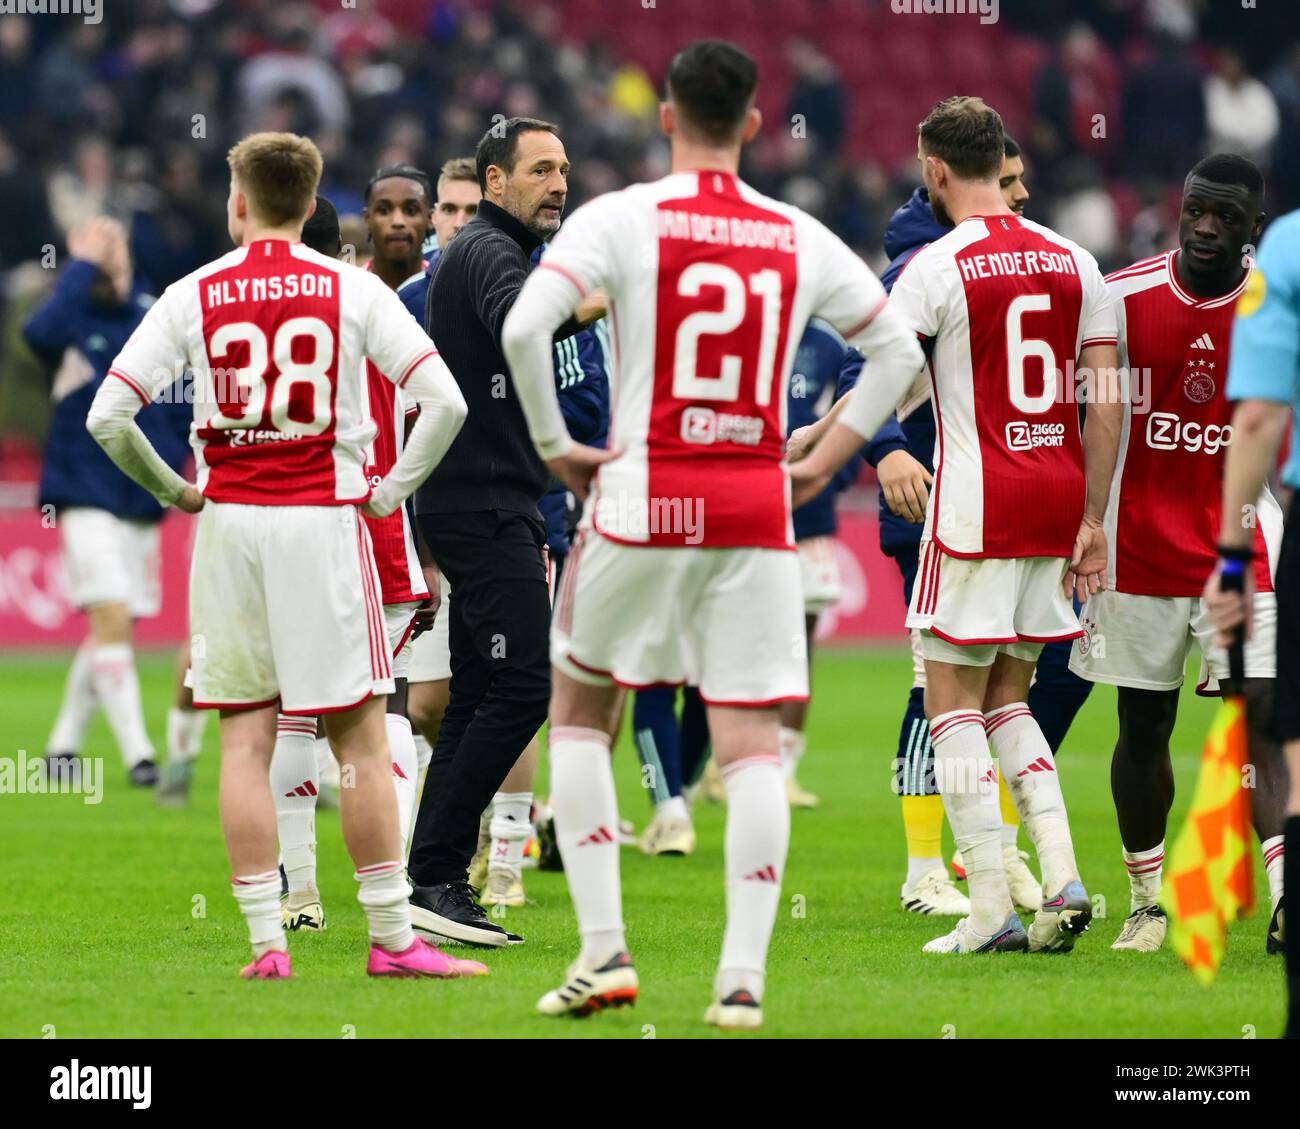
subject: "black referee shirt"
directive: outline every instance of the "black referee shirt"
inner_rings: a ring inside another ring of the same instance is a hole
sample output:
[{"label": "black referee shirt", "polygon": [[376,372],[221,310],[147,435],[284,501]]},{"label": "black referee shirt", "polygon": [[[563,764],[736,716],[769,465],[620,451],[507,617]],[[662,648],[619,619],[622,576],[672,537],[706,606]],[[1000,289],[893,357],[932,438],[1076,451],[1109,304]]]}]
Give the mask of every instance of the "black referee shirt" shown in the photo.
[{"label": "black referee shirt", "polygon": [[[548,487],[549,473],[534,449],[501,347],[501,328],[531,269],[530,257],[541,241],[508,212],[484,198],[474,219],[467,223],[443,251],[428,290],[424,326],[456,380],[469,408],[466,421],[442,461],[416,493],[416,513],[461,513],[496,509],[538,515],[537,503]],[[582,327],[572,318],[555,333],[556,340],[572,335]]]}]

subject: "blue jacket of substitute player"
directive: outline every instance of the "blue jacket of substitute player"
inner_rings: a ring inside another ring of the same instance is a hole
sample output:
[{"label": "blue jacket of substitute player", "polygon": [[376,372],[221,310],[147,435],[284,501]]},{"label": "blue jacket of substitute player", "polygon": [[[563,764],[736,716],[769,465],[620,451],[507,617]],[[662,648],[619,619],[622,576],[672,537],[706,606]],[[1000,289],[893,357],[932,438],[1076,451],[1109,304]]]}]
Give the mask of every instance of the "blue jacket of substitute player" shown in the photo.
[{"label": "blue jacket of substitute player", "polygon": [[[940,224],[934,216],[925,187],[919,187],[893,215],[887,229],[884,246],[892,261],[880,279],[888,292],[909,260],[919,249],[947,234],[951,229]],[[891,451],[905,449],[932,473],[936,428],[932,405],[928,402],[918,408],[901,424],[892,416],[864,448],[865,459],[874,467]],[[915,548],[919,543],[923,527],[895,515],[889,508],[881,490],[879,501],[879,534],[881,551],[891,557]],[[865,361],[861,354],[850,348],[839,375],[837,399],[855,384]]]},{"label": "blue jacket of substitute player", "polygon": [[[554,371],[561,410],[570,434],[576,442],[602,448],[607,444],[609,421],[609,386],[605,364],[604,321],[554,345]],[[546,527],[548,547],[553,555],[563,555],[570,550],[567,524],[569,504],[567,489],[557,484],[547,491],[538,505]],[[436,249],[430,255],[424,276],[399,291],[399,298],[423,326],[427,291],[441,253]],[[533,253],[533,266],[539,261],[544,245]]]},{"label": "blue jacket of substitute player", "polygon": [[[155,300],[137,274],[129,299],[124,304],[96,302],[91,293],[99,271],[89,262],[74,260],[65,267],[48,299],[33,313],[22,328],[26,341],[53,373],[60,369],[67,349],[74,349],[88,362],[90,378],[56,400],[46,441],[39,495],[39,504],[60,507],[84,506],[102,509],[126,519],[159,520],[164,510],[153,497],[119,470],[87,430],[86,423],[91,404],[113,361]],[[185,386],[179,381],[162,400],[143,409],[136,421],[169,466],[179,471],[188,457],[192,408],[181,393]]]},{"label": "blue jacket of substitute player", "polygon": [[[594,447],[606,447],[608,440],[610,393],[605,361],[607,342],[605,322],[603,318],[591,327],[553,345],[555,378],[560,407],[568,430],[575,442]],[[548,548],[553,556],[566,555],[570,547],[568,514],[570,505],[568,489],[557,482],[548,490],[539,503],[539,509],[545,524]],[[533,253],[532,262],[536,266],[546,246],[542,245]]]},{"label": "blue jacket of substitute player", "polygon": [[[815,319],[808,324],[797,348],[787,399],[787,419],[788,433],[814,422],[818,418],[817,405],[827,390],[834,391],[848,348],[829,325]],[[830,484],[818,495],[793,512],[793,525],[796,541],[835,534],[836,529],[835,496],[853,481],[860,466],[856,455],[837,474]]]}]

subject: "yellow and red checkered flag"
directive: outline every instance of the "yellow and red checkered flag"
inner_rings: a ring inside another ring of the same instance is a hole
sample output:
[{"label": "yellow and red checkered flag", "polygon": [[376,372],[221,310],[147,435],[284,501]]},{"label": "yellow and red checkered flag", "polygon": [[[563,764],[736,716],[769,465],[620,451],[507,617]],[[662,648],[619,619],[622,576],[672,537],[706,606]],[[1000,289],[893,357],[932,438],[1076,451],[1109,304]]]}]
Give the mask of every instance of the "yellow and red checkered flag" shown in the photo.
[{"label": "yellow and red checkered flag", "polygon": [[1230,649],[1235,693],[1229,694],[1227,684],[1223,688],[1223,698],[1205,743],[1199,778],[1189,814],[1175,841],[1160,899],[1171,919],[1172,946],[1203,985],[1214,980],[1225,953],[1228,924],[1255,911],[1252,859],[1250,798],[1243,781],[1243,770],[1248,761],[1247,727],[1244,698],[1240,695],[1240,643]]}]

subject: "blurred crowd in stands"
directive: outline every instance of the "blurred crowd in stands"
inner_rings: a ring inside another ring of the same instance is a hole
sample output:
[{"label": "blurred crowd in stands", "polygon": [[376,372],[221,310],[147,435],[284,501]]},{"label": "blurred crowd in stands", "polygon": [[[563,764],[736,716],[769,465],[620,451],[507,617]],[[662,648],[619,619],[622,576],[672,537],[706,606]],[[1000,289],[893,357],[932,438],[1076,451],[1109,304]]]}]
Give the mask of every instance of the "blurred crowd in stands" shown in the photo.
[{"label": "blurred crowd in stands", "polygon": [[1182,175],[1201,154],[1219,149],[1247,154],[1265,168],[1272,216],[1300,205],[1300,35],[1293,2],[1247,6],[1203,0],[1001,0],[991,25],[974,15],[905,15],[898,0],[111,0],[98,24],[74,16],[2,15],[0,23],[0,478],[24,477],[42,436],[49,394],[48,375],[20,343],[20,321],[49,287],[71,229],[95,215],[114,215],[128,226],[138,267],[157,290],[228,248],[226,148],[251,129],[287,129],[312,135],[327,158],[323,189],[344,215],[359,213],[365,180],[380,165],[409,161],[434,172],[449,157],[468,153],[496,115],[534,115],[557,121],[573,165],[570,208],[598,193],[666,172],[668,150],[657,132],[658,89],[673,49],[697,35],[722,35],[744,45],[759,60],[764,131],[748,155],[745,175],[758,187],[817,213],[877,267],[888,218],[915,182],[914,127],[935,100],[950,93],[977,93],[997,107],[1025,152],[1031,196],[1027,212],[1089,247],[1109,269],[1172,245]]}]

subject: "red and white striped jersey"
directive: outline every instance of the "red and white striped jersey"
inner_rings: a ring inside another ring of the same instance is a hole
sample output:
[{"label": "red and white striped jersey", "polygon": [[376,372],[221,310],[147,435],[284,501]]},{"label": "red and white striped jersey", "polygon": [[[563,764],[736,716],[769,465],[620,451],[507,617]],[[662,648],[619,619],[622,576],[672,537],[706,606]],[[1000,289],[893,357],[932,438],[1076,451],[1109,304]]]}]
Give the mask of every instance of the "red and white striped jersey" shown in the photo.
[{"label": "red and white striped jersey", "polygon": [[929,367],[937,426],[934,488],[923,533],[952,557],[1069,557],[1084,513],[1085,475],[1073,376],[1075,359],[1086,345],[1116,342],[1115,317],[1098,267],[1090,253],[1039,224],[1008,214],[968,217],[945,236],[920,250],[907,264],[891,291],[891,304],[920,336],[935,339]]},{"label": "red and white striped jersey", "polygon": [[[422,600],[430,594],[416,551],[407,508],[404,504],[385,518],[365,517],[373,545],[383,604],[395,604]],[[407,418],[418,413],[418,407],[405,399],[400,389],[371,362],[366,360],[366,412],[375,424],[376,433],[365,449],[365,474],[372,488],[378,485],[394,466],[403,449]],[[422,270],[397,288],[398,292],[424,274]]]},{"label": "red and white striped jersey", "polygon": [[[1120,363],[1126,374],[1126,403],[1119,453],[1105,519],[1110,556],[1108,574],[1115,589],[1132,594],[1178,597],[1199,596],[1217,561],[1224,462],[1232,434],[1232,405],[1226,395],[1229,354],[1235,307],[1250,271],[1234,291],[1218,297],[1200,298],[1187,292],[1177,279],[1176,250],[1140,262],[1107,277],[1107,287],[1114,299],[1119,329]],[[1271,591],[1268,549],[1277,554],[1282,524],[1280,508],[1266,489],[1258,502],[1255,529],[1257,590]]]},{"label": "red and white striped jersey", "polygon": [[372,274],[285,240],[261,240],[237,249],[170,286],[151,309],[119,355],[110,373],[127,382],[147,403],[188,367],[194,378],[192,441],[196,456],[198,489],[213,501],[265,505],[337,505],[364,503],[372,489],[365,476],[364,451],[376,428],[365,407],[364,358],[370,357],[398,387],[436,349],[394,293]]},{"label": "red and white striped jersey", "polygon": [[588,518],[603,535],[623,543],[654,546],[757,547],[793,549],[785,450],[787,385],[799,339],[810,316],[819,315],[848,337],[866,326],[887,301],[882,286],[861,260],[819,222],[794,207],[765,197],[728,172],[687,171],[602,196],[576,211],[566,222],[538,267],[568,277],[583,294],[599,286],[608,292],[612,346],[610,446],[623,454],[600,468],[587,508]]}]

